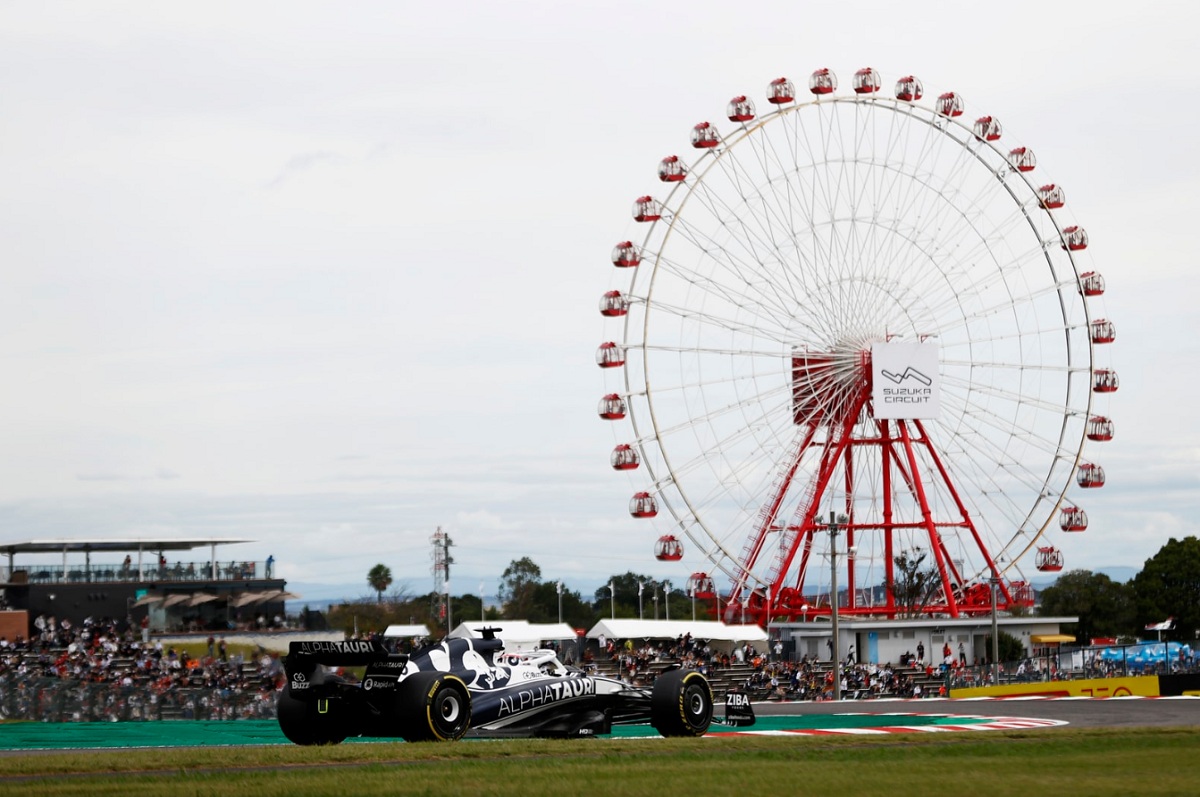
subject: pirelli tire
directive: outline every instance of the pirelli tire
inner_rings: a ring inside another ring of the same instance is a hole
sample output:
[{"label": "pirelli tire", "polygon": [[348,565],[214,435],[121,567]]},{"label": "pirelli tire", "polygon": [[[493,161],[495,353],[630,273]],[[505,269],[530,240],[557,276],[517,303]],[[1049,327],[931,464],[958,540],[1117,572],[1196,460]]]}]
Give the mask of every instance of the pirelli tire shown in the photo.
[{"label": "pirelli tire", "polygon": [[292,696],[290,685],[282,691],[277,704],[277,716],[281,730],[287,739],[295,744],[305,746],[339,744],[349,735],[346,728],[348,721],[345,702],[338,698],[329,699],[325,698],[302,700]]},{"label": "pirelli tire", "polygon": [[466,685],[459,677],[450,674],[433,672],[418,672],[410,675],[400,682],[397,696],[400,719],[400,735],[408,742],[429,741],[456,741],[462,738],[470,727],[471,713],[471,697]]},{"label": "pirelli tire", "polygon": [[707,732],[713,718],[714,700],[711,688],[706,678],[699,672],[692,670],[677,669],[664,672],[657,677],[654,683],[651,698],[651,724],[663,737],[699,737]]}]

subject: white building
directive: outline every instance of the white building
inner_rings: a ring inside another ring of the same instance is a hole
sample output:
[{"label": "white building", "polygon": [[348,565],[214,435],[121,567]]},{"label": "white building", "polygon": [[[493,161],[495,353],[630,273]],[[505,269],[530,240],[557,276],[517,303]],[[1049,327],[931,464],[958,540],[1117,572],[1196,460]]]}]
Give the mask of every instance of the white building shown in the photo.
[{"label": "white building", "polygon": [[[960,645],[967,664],[990,661],[991,615],[965,618],[922,618],[903,620],[868,619],[848,617],[840,618],[838,659],[845,659],[853,645],[856,660],[861,662],[898,663],[905,654],[917,655],[919,646],[924,649],[924,662],[941,663],[944,645],[948,643],[955,658],[960,657]],[[771,638],[779,637],[784,643],[786,651],[797,659],[805,656],[829,661],[832,625],[827,618],[809,622],[771,624]],[[1079,622],[1077,617],[1018,617],[1002,616],[996,618],[998,629],[1020,639],[1028,655],[1032,655],[1036,647],[1030,639],[1034,636],[1060,634],[1060,625]]]}]

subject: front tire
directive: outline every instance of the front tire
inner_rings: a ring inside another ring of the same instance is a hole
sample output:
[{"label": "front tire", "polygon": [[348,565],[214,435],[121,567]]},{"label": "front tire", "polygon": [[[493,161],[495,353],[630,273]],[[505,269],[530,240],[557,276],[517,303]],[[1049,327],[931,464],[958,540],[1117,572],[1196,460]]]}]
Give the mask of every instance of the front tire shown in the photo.
[{"label": "front tire", "polygon": [[706,678],[699,672],[692,670],[677,669],[662,673],[655,681],[651,697],[651,724],[663,737],[699,737],[706,733],[712,721],[714,702],[713,694]]},{"label": "front tire", "polygon": [[406,677],[399,685],[398,704],[401,721],[401,736],[407,741],[456,741],[462,738],[470,727],[471,713],[471,698],[465,683],[456,676],[433,672],[418,672]]}]

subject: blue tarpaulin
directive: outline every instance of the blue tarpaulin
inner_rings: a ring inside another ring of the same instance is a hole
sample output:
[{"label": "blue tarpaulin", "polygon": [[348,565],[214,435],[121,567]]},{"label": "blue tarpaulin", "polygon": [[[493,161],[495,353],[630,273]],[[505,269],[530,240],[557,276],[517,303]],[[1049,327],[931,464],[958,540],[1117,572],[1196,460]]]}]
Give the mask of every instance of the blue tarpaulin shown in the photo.
[{"label": "blue tarpaulin", "polygon": [[1191,646],[1175,642],[1148,642],[1122,647],[1113,647],[1105,648],[1098,652],[1098,656],[1102,661],[1123,662],[1139,665],[1163,663],[1165,656],[1169,657],[1169,661],[1180,661],[1180,650],[1184,659],[1191,659],[1193,655]]}]

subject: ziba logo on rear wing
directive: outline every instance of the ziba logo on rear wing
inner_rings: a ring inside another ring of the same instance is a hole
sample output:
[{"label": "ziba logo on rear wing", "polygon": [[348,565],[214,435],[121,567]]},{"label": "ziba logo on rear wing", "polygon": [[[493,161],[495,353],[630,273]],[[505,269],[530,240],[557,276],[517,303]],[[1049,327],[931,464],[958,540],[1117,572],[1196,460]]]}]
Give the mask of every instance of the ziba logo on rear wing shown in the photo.
[{"label": "ziba logo on rear wing", "polygon": [[723,724],[733,726],[749,726],[755,724],[756,718],[751,703],[749,695],[742,691],[732,690],[725,695],[725,711],[724,718],[719,721]]}]

